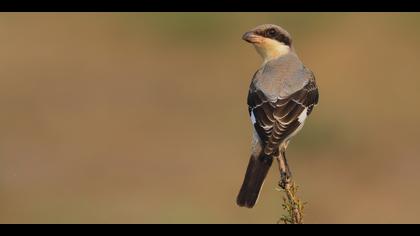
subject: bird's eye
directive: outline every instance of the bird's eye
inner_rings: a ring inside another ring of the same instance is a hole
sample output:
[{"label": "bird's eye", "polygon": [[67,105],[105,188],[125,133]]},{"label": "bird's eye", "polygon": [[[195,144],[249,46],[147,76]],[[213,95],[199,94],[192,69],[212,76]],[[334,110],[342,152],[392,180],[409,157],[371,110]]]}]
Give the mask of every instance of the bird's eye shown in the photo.
[{"label": "bird's eye", "polygon": [[272,37],[276,35],[277,33],[278,32],[274,29],[269,29],[267,32],[267,36]]}]

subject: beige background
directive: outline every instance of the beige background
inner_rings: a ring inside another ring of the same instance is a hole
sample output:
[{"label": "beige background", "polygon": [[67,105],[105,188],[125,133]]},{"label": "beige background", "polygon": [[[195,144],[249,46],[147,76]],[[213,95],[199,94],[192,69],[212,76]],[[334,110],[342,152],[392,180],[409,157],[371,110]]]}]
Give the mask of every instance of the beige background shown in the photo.
[{"label": "beige background", "polygon": [[240,39],[244,32],[262,23],[274,23],[283,26],[294,36],[295,47],[302,60],[316,75],[320,91],[320,102],[301,132],[289,146],[288,155],[303,200],[307,201],[306,223],[420,223],[420,158],[419,128],[420,70],[420,14],[336,13],[221,13],[55,14],[13,14],[1,13],[0,18],[0,201],[0,223],[275,223],[281,214],[281,194],[274,189],[279,176],[274,169],[270,172],[257,206],[252,210],[237,208],[235,201],[249,157],[251,137],[251,125],[247,114],[246,97],[251,77],[262,61],[253,48]]}]

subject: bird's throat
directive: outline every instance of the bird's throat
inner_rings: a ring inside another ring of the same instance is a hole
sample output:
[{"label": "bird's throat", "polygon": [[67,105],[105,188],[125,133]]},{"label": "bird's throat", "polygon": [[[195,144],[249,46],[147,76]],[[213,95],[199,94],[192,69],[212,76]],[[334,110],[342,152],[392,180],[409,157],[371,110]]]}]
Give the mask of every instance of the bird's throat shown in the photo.
[{"label": "bird's throat", "polygon": [[265,40],[260,44],[254,44],[255,47],[257,51],[261,56],[263,59],[263,64],[267,63],[267,62],[285,55],[289,53],[291,51],[289,46],[286,45],[282,43],[269,39],[271,40]]}]

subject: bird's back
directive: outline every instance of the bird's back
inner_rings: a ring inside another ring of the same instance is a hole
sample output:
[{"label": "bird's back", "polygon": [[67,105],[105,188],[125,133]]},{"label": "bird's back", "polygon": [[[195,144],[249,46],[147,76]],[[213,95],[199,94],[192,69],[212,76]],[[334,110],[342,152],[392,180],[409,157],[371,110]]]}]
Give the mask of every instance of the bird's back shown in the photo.
[{"label": "bird's back", "polygon": [[264,92],[267,97],[274,100],[280,97],[286,97],[303,88],[312,76],[311,72],[305,68],[303,64],[295,53],[291,52],[284,56],[278,58],[274,60],[268,62],[262,67],[258,71],[255,75],[253,79],[253,86]]}]

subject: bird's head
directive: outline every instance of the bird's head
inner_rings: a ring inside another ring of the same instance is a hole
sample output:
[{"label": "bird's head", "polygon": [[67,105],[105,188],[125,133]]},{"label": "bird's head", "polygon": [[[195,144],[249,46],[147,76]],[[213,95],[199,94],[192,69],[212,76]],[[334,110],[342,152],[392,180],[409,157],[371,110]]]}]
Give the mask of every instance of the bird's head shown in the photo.
[{"label": "bird's head", "polygon": [[261,55],[265,62],[277,58],[286,54],[293,50],[292,45],[292,40],[290,35],[287,31],[280,27],[276,25],[270,24],[264,24],[257,27],[245,33],[241,38],[249,43],[253,44],[259,54]]}]

